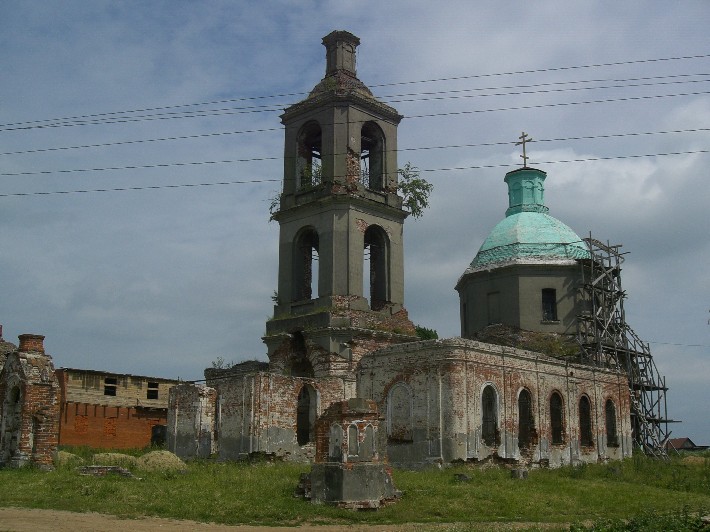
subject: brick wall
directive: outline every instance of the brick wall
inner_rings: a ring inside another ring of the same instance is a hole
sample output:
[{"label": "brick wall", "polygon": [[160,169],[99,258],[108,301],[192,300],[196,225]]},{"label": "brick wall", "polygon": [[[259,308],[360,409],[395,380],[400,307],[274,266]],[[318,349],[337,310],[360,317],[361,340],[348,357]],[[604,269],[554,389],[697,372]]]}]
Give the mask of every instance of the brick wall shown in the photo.
[{"label": "brick wall", "polygon": [[167,409],[155,409],[139,407],[122,407],[73,402],[66,402],[61,405],[61,421],[59,429],[59,445],[87,446],[95,448],[114,449],[121,449],[144,448],[150,446],[153,428],[157,425],[166,425]]},{"label": "brick wall", "polygon": [[[451,339],[413,343],[384,349],[362,358],[358,378],[357,396],[375,400],[387,418],[389,431],[396,416],[397,423],[408,417],[400,412],[395,416],[390,403],[390,390],[399,385],[397,402],[409,405],[410,437],[406,442],[391,437],[388,447],[391,462],[420,463],[430,461],[481,460],[493,457],[527,463],[538,462],[554,465],[579,461],[590,462],[627,457],[631,454],[630,404],[627,381],[623,373],[571,363],[526,351],[459,339]],[[494,444],[488,446],[482,437],[482,392],[487,385],[495,389],[497,438]],[[528,390],[532,399],[533,430],[529,446],[519,449],[519,423],[518,400],[522,390]],[[555,390],[564,398],[564,443],[552,445],[549,400]],[[588,397],[591,404],[592,445],[581,445],[578,404],[582,396]],[[604,405],[611,398],[616,407],[618,446],[607,445]],[[408,393],[406,402],[399,395]]]}]

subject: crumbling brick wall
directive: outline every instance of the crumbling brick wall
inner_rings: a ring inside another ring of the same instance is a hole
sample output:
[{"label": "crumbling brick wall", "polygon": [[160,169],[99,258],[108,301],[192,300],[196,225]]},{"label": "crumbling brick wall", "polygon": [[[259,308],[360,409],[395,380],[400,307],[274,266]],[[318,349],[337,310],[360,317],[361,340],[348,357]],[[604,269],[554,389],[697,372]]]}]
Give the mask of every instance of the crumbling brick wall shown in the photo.
[{"label": "crumbling brick wall", "polygon": [[[386,417],[389,438],[388,453],[393,463],[450,462],[454,460],[483,460],[492,458],[527,463],[541,463],[555,466],[572,462],[593,462],[609,459],[620,459],[631,455],[630,405],[626,378],[623,373],[554,359],[537,353],[460,339],[449,339],[414,343],[386,348],[362,358],[359,370],[357,396],[375,400]],[[496,435],[494,441],[486,442],[482,436],[483,420],[482,393],[487,386],[494,388]],[[564,442],[552,444],[549,401],[553,392],[560,393],[564,402]],[[519,398],[523,389],[532,397],[532,424],[529,443],[524,448],[519,445],[520,429]],[[591,401],[592,445],[583,444],[580,432],[579,400],[583,395]],[[610,398],[616,406],[618,445],[607,445],[604,404]],[[409,423],[401,438],[392,429],[401,430],[402,423]],[[398,411],[392,410],[396,399]]]},{"label": "crumbling brick wall", "polygon": [[19,467],[32,463],[44,467],[52,467],[58,444],[59,422],[59,388],[51,357],[44,352],[43,336],[30,334],[20,335],[19,347],[8,355],[5,365],[0,375],[0,465]]},{"label": "crumbling brick wall", "polygon": [[170,392],[167,421],[168,425],[167,436],[167,445],[169,450],[182,458],[206,458],[217,452],[217,421],[218,417],[217,392],[214,388],[196,384],[185,383],[173,387]]}]

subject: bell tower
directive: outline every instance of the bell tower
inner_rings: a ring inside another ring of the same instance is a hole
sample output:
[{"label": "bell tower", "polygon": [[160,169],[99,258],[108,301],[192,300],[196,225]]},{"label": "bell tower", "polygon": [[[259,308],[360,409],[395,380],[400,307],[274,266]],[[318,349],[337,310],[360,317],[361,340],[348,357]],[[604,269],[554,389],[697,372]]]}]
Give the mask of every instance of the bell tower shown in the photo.
[{"label": "bell tower", "polygon": [[407,214],[402,208],[402,199],[397,193],[397,126],[402,118],[395,109],[377,100],[356,75],[356,49],[360,42],[356,36],[346,31],[335,31],[323,38],[326,54],[326,74],[304,100],[287,108],[280,118],[285,128],[284,177],[278,210],[272,215],[280,226],[278,290],[273,318],[267,321],[265,341],[273,369],[293,376],[312,376],[343,375],[343,367],[353,369],[368,344],[370,351],[378,346],[414,340],[414,328],[403,306],[403,222]]}]

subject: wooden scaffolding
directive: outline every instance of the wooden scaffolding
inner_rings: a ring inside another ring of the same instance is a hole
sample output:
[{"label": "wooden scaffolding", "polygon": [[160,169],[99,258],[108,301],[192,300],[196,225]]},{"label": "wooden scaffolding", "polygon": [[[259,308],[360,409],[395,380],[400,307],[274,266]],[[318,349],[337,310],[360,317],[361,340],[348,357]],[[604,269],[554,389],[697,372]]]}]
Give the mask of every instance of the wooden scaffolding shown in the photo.
[{"label": "wooden scaffolding", "polygon": [[667,416],[665,378],[659,374],[647,343],[643,342],[626,322],[623,303],[626,295],[621,286],[621,266],[624,255],[619,251],[622,246],[605,244],[592,238],[591,235],[583,240],[588,246],[589,258],[580,260],[582,272],[579,296],[587,302],[585,310],[577,317],[577,336],[581,349],[581,362],[624,370],[628,377],[631,405],[632,436],[635,445],[649,455],[666,459],[666,443],[670,435]]}]

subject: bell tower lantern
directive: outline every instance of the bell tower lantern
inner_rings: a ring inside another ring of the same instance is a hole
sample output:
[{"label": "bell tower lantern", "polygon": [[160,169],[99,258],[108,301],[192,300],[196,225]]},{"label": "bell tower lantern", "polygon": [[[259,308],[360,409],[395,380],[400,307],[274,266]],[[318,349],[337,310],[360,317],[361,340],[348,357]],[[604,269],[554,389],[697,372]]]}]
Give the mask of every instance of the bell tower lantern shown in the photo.
[{"label": "bell tower lantern", "polygon": [[[316,346],[328,353],[344,354],[354,360],[351,346],[355,329],[390,333],[389,343],[413,340],[414,329],[403,306],[403,222],[407,214],[402,208],[402,199],[397,193],[397,126],[402,118],[395,109],[377,100],[356,74],[356,50],[361,40],[347,31],[334,31],[322,39],[327,52],[325,76],[302,101],[288,107],[280,117],[285,128],[284,176],[278,209],[272,216],[280,226],[278,288],[273,318],[267,321],[266,341],[272,366],[279,366],[286,339],[298,338],[299,349],[312,353]],[[288,363],[284,363],[283,371],[289,373]]]}]

